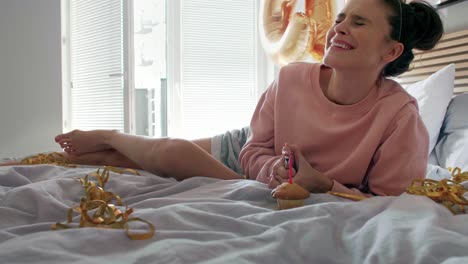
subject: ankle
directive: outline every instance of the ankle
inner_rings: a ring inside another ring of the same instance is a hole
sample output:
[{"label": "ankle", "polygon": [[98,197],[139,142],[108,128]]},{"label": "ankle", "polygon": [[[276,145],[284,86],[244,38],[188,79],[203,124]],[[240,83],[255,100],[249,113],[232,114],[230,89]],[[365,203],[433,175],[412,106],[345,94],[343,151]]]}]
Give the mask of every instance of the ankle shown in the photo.
[{"label": "ankle", "polygon": [[104,145],[108,145],[111,146],[113,141],[116,136],[116,135],[120,134],[119,130],[103,130],[101,134],[101,140]]}]

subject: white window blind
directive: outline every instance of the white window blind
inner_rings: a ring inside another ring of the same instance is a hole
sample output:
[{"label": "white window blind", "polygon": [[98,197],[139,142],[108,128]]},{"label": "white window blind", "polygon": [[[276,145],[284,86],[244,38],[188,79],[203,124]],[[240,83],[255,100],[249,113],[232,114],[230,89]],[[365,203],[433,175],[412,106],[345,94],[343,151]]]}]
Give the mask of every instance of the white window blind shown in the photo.
[{"label": "white window blind", "polygon": [[[180,89],[174,93],[175,111],[171,112],[168,135],[187,138],[197,138],[211,136],[229,130],[243,127],[249,125],[251,116],[255,107],[258,97],[259,61],[259,48],[257,32],[257,0],[180,0],[180,23],[180,51],[174,58],[180,57],[179,80],[175,82],[173,89]],[[167,48],[171,48],[171,42]]]},{"label": "white window blind", "polygon": [[96,129],[116,129],[124,131],[124,70],[123,63],[124,59],[123,44],[123,0],[70,0],[70,41],[71,79],[72,83],[70,104],[71,104],[71,127],[85,130]]}]

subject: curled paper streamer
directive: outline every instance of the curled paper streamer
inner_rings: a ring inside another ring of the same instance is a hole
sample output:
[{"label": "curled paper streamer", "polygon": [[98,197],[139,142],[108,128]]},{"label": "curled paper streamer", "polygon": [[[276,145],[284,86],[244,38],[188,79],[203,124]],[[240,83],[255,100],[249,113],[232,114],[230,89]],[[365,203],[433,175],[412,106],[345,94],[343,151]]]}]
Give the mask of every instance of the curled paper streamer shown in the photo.
[{"label": "curled paper streamer", "polygon": [[[104,188],[110,177],[110,172],[119,173],[129,172],[136,175],[140,175],[137,170],[129,169],[120,169],[109,166],[105,166],[79,180],[85,191],[85,196],[81,197],[80,205],[70,208],[68,212],[68,223],[73,223],[73,212],[80,213],[80,220],[79,227],[90,227],[105,228],[124,229],[128,237],[133,240],[138,240],[149,239],[154,235],[155,229],[153,224],[140,218],[129,217],[133,212],[133,208],[127,208],[123,211],[116,208],[112,201],[114,201],[117,205],[122,206],[122,202],[120,196],[105,190]],[[60,153],[54,152],[49,154],[41,153],[21,160],[20,164],[26,165],[47,164],[71,167],[76,167],[76,165],[69,164],[66,158]],[[148,231],[143,233],[132,233],[129,226],[129,222],[139,222],[144,224],[148,227]],[[50,226],[54,230],[73,228],[73,226],[67,224],[57,223]],[[96,178],[96,182],[88,180],[90,176]],[[95,211],[90,216],[91,211]]]},{"label": "curled paper streamer", "polygon": [[463,196],[468,190],[463,185],[459,184],[464,181],[468,180],[468,172],[461,172],[460,168],[456,167],[452,172],[452,168],[448,168],[452,173],[452,179],[445,179],[438,181],[430,179],[418,180],[414,180],[410,187],[407,188],[407,193],[426,196],[431,199],[446,206],[454,215],[458,213],[465,214],[465,206],[468,206],[468,200]]},{"label": "curled paper streamer", "polygon": [[263,47],[267,55],[271,57],[275,63],[282,65],[292,62],[301,61],[320,62],[323,57],[327,31],[332,26],[333,20],[336,16],[336,4],[337,0],[303,0],[304,4],[304,12],[294,12],[298,0],[263,0],[260,9],[260,36]]},{"label": "curled paper streamer", "polygon": [[[80,216],[79,227],[114,228],[112,229],[124,229],[128,237],[133,240],[140,240],[152,238],[156,229],[153,224],[140,218],[129,217],[133,212],[132,208],[126,208],[122,212],[111,202],[115,202],[117,205],[122,206],[122,202],[120,196],[105,190],[104,188],[109,179],[111,171],[117,173],[122,174],[125,170],[139,176],[137,171],[130,169],[117,169],[106,165],[102,170],[100,169],[93,173],[87,175],[79,180],[85,191],[85,196],[81,197],[80,205],[70,208],[68,212],[68,223],[73,223],[73,212],[77,212]],[[148,232],[140,233],[131,232],[129,225],[130,222],[139,222],[145,224],[148,228]],[[50,227],[55,230],[73,228],[73,226],[67,224],[57,223]],[[89,176],[96,178],[96,181],[90,181]]]},{"label": "curled paper streamer", "polygon": [[67,160],[64,156],[63,154],[57,152],[47,153],[42,153],[22,159],[19,164],[25,165],[29,165],[46,164],[56,165],[68,167],[76,167],[76,165],[70,164],[69,164]]},{"label": "curled paper streamer", "polygon": [[[461,183],[468,180],[468,172],[462,172],[460,168],[456,167],[452,171],[452,167],[447,169],[452,172],[452,179],[444,179],[440,181],[429,179],[419,180],[421,179],[413,180],[411,185],[407,188],[406,192],[410,194],[426,196],[431,199],[446,206],[453,214],[465,214],[465,206],[468,206],[468,201],[464,196],[468,191]],[[368,197],[337,192],[332,192],[330,191],[326,193],[357,201],[365,199]]]},{"label": "curled paper streamer", "polygon": [[356,201],[358,201],[366,199],[368,197],[358,195],[354,195],[345,193],[337,192],[328,191],[327,194],[329,194],[340,197],[345,198]]},{"label": "curled paper streamer", "polygon": [[461,183],[465,181],[468,181],[468,172],[462,172],[460,168],[459,167],[455,167],[452,171],[452,168],[450,167],[448,167],[448,169],[452,174],[452,180],[457,183]]}]

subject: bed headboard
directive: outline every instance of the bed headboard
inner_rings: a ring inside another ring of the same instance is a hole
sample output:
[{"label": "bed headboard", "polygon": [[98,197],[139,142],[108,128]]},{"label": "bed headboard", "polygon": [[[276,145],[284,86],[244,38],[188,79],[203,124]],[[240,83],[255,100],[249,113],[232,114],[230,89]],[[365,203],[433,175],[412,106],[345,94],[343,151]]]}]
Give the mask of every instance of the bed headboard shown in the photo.
[{"label": "bed headboard", "polygon": [[434,49],[424,52],[418,51],[414,51],[415,57],[410,67],[411,70],[399,76],[398,80],[402,85],[406,85],[412,83],[422,80],[443,67],[451,63],[455,63],[456,67],[455,86],[454,93],[458,94],[459,93],[468,92],[468,30],[465,30],[456,32],[443,35],[444,36]]}]

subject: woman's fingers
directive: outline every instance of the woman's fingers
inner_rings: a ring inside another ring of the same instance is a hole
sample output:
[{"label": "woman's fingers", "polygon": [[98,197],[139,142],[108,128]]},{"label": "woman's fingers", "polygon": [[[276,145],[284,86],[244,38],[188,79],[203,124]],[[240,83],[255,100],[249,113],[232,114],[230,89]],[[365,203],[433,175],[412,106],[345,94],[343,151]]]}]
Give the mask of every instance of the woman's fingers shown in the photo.
[{"label": "woman's fingers", "polygon": [[270,189],[274,189],[275,188],[282,183],[279,181],[278,180],[275,176],[276,175],[270,175],[270,182],[269,180],[268,186]]},{"label": "woman's fingers", "polygon": [[297,151],[297,146],[293,145],[289,145],[288,143],[285,143],[282,149],[282,154],[284,162],[284,166],[285,170],[282,175],[284,177],[288,179],[289,179],[289,173],[290,163],[292,163],[291,173],[293,177],[296,173],[296,171],[297,165],[295,152]]},{"label": "woman's fingers", "polygon": [[294,162],[293,167],[298,168],[300,167],[301,163],[307,162],[307,161],[299,149],[296,145],[291,145],[285,144],[285,146],[283,148],[283,153],[287,153],[289,155],[294,155]]},{"label": "woman's fingers", "polygon": [[291,152],[293,147],[295,147],[294,145],[290,145],[287,143],[285,143],[282,149],[282,155],[285,156],[289,156]]},{"label": "woman's fingers", "polygon": [[[290,145],[286,144],[283,148],[282,154],[283,154],[281,158],[274,163],[272,171],[270,175],[270,180],[268,186],[273,189],[274,188],[280,184],[289,180],[290,174],[290,169],[288,163],[286,162],[289,157],[294,153],[293,150],[294,145]],[[291,176],[294,177],[296,173],[296,170],[293,166],[291,169]],[[292,159],[295,160],[295,158]]]},{"label": "woman's fingers", "polygon": [[283,166],[279,166],[276,171],[276,175],[280,178],[284,179],[288,179],[289,175],[289,170],[287,169]]}]

